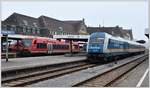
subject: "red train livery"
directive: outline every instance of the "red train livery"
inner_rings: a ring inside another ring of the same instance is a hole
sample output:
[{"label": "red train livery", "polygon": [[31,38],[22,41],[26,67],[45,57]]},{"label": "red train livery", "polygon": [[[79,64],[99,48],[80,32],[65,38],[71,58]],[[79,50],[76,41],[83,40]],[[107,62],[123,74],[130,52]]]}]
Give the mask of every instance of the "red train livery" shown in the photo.
[{"label": "red train livery", "polygon": [[30,54],[34,54],[41,53],[46,54],[61,53],[67,53],[71,51],[71,47],[72,49],[72,52],[79,52],[79,47],[78,43],[74,42],[72,42],[72,46],[70,46],[70,43],[68,42],[56,40],[52,39],[39,37],[34,38],[30,37],[32,38],[25,38],[21,40],[20,41],[10,45],[9,48],[9,50],[14,52],[18,51],[21,54],[25,55]]}]

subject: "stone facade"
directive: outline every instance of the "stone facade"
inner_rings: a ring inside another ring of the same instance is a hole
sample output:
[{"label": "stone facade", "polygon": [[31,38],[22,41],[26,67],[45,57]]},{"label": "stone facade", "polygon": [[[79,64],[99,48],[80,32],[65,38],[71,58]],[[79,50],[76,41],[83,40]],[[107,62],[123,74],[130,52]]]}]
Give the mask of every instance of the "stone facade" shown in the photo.
[{"label": "stone facade", "polygon": [[2,26],[3,24],[2,30],[6,29],[5,27],[7,27],[7,31],[8,30],[14,31],[16,34],[29,35],[41,36],[41,32],[40,34],[41,29],[38,21],[36,18],[31,17],[16,13],[13,13],[12,15],[7,18],[7,19],[3,21]]},{"label": "stone facade", "polygon": [[114,27],[87,27],[85,23],[84,19],[80,20],[76,20],[64,21],[55,19],[50,17],[44,16],[43,15],[37,18],[32,17],[16,13],[13,13],[13,14],[6,19],[7,20],[2,21],[2,30],[14,31],[16,34],[29,35],[37,36],[52,37],[54,35],[86,35],[90,34],[94,32],[106,32],[114,36],[119,36],[128,39],[132,40],[133,39],[132,30],[130,29],[123,29],[123,28],[118,26]]},{"label": "stone facade", "polygon": [[[53,35],[73,35],[84,34],[88,34],[86,30],[86,26],[84,22],[84,20],[74,21],[62,21],[52,18],[45,16],[41,16],[38,18],[36,18],[20,14],[16,13],[13,13],[12,15],[7,18],[7,19],[3,21],[3,27],[6,26],[11,26],[11,31],[12,30],[14,30],[16,34],[31,35],[43,36],[47,37],[51,37]],[[15,28],[12,29],[12,27],[13,27]]]}]

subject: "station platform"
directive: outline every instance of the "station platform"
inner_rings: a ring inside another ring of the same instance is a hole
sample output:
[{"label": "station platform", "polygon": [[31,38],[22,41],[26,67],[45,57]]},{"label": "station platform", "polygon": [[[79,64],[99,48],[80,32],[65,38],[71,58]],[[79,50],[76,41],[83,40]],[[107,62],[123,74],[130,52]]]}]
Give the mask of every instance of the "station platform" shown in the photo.
[{"label": "station platform", "polygon": [[9,60],[7,63],[5,59],[1,59],[1,70],[2,72],[12,70],[22,69],[34,67],[39,66],[50,65],[64,63],[76,61],[84,60],[87,58],[84,56],[79,56],[71,57],[67,57],[63,55],[56,55],[58,56],[54,55],[56,56],[45,56],[33,57],[29,57],[17,58],[9,59]]},{"label": "station platform", "polygon": [[[34,84],[29,85],[26,87],[71,87],[82,82],[97,76],[105,72],[116,68],[117,67],[132,61],[137,59],[137,57],[141,57],[143,55],[139,55],[136,57],[131,57],[118,61],[116,65],[114,62],[105,64],[103,65],[101,65],[94,67],[82,70],[82,71],[75,72],[70,74],[62,75],[64,76],[57,77],[53,79],[49,79],[44,81],[38,82]],[[92,84],[91,87],[94,87]],[[100,82],[103,83],[105,82]]]}]

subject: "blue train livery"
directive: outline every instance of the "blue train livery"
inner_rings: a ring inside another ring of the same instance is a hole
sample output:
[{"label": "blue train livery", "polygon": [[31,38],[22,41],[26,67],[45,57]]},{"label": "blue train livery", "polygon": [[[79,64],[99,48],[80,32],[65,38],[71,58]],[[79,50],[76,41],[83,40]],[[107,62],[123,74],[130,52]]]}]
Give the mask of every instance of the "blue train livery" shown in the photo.
[{"label": "blue train livery", "polygon": [[87,56],[88,60],[92,61],[99,60],[97,61],[102,60],[108,60],[115,56],[118,56],[131,54],[140,53],[145,51],[145,47],[141,44],[137,43],[133,41],[127,40],[119,37],[115,37],[107,33],[103,32],[96,32],[91,34],[89,40],[88,38],[87,49]]}]

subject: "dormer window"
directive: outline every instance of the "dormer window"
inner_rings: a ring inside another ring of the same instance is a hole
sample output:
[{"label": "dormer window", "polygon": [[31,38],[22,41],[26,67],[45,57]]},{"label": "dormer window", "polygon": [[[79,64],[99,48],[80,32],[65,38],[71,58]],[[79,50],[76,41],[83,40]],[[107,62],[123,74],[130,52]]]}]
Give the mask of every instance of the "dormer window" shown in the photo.
[{"label": "dormer window", "polygon": [[37,28],[37,34],[40,34],[40,30],[41,29]]},{"label": "dormer window", "polygon": [[26,33],[26,28],[27,27],[23,26],[23,32]]},{"label": "dormer window", "polygon": [[114,31],[112,31],[112,35],[114,35]]},{"label": "dormer window", "polygon": [[27,27],[28,23],[26,20],[25,20],[23,20],[24,25],[26,25]]},{"label": "dormer window", "polygon": [[60,30],[58,31],[63,31],[63,28],[61,27],[57,28]]},{"label": "dormer window", "polygon": [[6,25],[2,25],[2,30],[7,30],[7,26]]},{"label": "dormer window", "polygon": [[16,31],[16,29],[15,25],[11,25],[11,29],[9,30],[13,31]]},{"label": "dormer window", "polygon": [[35,27],[39,27],[36,25],[38,24],[34,22],[33,25]]}]

